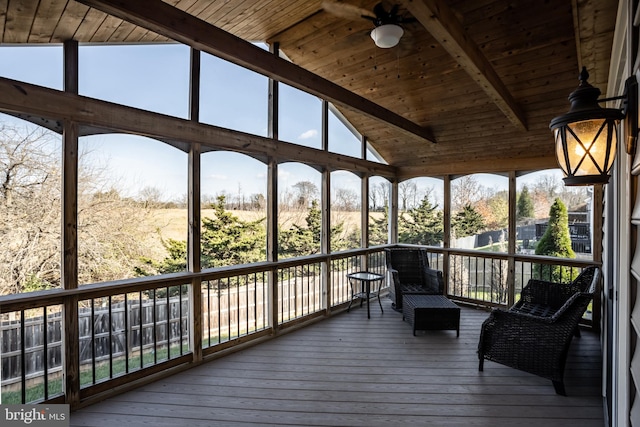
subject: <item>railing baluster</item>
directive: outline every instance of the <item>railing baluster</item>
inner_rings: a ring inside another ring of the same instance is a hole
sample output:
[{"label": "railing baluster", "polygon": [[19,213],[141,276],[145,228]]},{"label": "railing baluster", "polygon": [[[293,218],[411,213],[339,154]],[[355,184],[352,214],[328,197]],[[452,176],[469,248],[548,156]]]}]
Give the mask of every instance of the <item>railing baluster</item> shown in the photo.
[{"label": "railing baluster", "polygon": [[44,399],[48,401],[49,395],[49,384],[48,377],[49,373],[48,364],[48,319],[47,306],[43,306],[43,359],[44,381]]},{"label": "railing baluster", "polygon": [[131,347],[129,330],[130,324],[129,319],[130,311],[129,306],[128,293],[124,293],[125,297],[124,306],[125,310],[124,317],[124,326],[125,348],[125,372],[128,373],[130,372],[129,360],[130,356],[130,347]]},{"label": "railing baluster", "polygon": [[21,358],[20,356],[21,364],[21,402],[22,404],[26,403],[26,379],[27,375],[26,364],[26,345],[25,338],[26,334],[25,315],[25,310],[20,310],[20,340]]},{"label": "railing baluster", "polygon": [[108,332],[109,354],[109,378],[113,378],[113,348],[112,333],[113,335],[112,326],[112,297],[110,294],[108,297]]}]

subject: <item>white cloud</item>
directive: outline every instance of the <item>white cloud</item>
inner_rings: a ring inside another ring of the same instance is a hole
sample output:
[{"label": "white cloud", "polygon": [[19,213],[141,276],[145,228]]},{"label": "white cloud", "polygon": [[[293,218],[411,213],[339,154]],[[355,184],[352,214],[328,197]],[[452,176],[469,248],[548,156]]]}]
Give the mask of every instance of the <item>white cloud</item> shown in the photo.
[{"label": "white cloud", "polygon": [[318,135],[318,131],[314,129],[311,129],[301,134],[298,138],[304,140],[304,139],[308,139],[316,137]]}]

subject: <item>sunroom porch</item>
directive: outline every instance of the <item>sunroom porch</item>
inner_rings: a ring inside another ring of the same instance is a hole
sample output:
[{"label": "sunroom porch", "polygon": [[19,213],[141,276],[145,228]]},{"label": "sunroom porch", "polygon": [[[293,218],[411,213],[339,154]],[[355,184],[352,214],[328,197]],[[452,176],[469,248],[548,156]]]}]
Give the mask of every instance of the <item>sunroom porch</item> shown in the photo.
[{"label": "sunroom porch", "polygon": [[487,361],[484,372],[479,372],[476,350],[481,322],[487,317],[487,311],[466,307],[462,308],[460,337],[456,338],[455,331],[431,331],[412,336],[411,329],[399,313],[392,310],[389,299],[383,298],[383,314],[377,304],[372,305],[371,319],[367,319],[365,307],[334,315],[325,320],[215,360],[76,411],[71,416],[71,426],[153,425],[158,426],[270,425],[329,426],[341,425],[360,426],[418,425],[458,426],[462,425],[521,426],[603,426],[603,410],[601,391],[601,357],[598,334],[584,331],[572,344],[566,372],[567,397],[556,395],[550,381]]},{"label": "sunroom porch", "polygon": [[[365,269],[386,275],[383,247],[262,264],[217,269],[197,274],[201,292],[190,291],[191,273],[123,281],[119,284],[89,285],[80,288],[5,297],[2,313],[14,321],[3,326],[19,345],[2,355],[6,367],[17,369],[17,379],[3,388],[3,403],[70,402],[75,410],[71,425],[113,425],[117,423],[166,425],[231,425],[243,423],[289,425],[347,425],[420,424],[429,419],[437,425],[451,424],[534,425],[603,424],[600,335],[592,330],[591,311],[585,317],[585,332],[573,341],[565,378],[568,397],[557,396],[550,381],[489,362],[479,373],[477,353],[480,326],[492,306],[504,305],[508,294],[515,299],[538,265],[563,265],[576,271],[590,262],[429,247],[430,264],[437,269],[449,264],[448,296],[463,306],[459,339],[453,331],[424,332],[415,337],[400,313],[393,310],[383,286],[383,313],[374,300],[368,320],[364,308],[346,311],[352,295],[346,274]],[[514,266],[513,285],[499,290],[495,275],[510,264]],[[78,341],[60,334],[62,324],[77,323]],[[70,378],[62,382],[60,358],[73,361],[63,366]]]}]

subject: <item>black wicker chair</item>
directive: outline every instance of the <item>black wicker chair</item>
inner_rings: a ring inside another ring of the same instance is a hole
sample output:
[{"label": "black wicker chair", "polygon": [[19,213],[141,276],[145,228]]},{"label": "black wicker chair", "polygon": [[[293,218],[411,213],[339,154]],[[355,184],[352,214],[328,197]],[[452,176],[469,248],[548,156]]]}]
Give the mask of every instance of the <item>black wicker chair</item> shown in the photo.
[{"label": "black wicker chair", "polygon": [[494,309],[482,326],[478,350],[479,370],[482,371],[485,359],[537,375],[551,380],[557,394],[566,395],[564,384],[564,370],[569,347],[572,339],[578,328],[578,324],[591,300],[600,277],[600,270],[596,267],[588,267],[572,282],[568,284],[531,280],[523,290],[521,299],[509,311]]},{"label": "black wicker chair", "polygon": [[440,295],[444,294],[444,282],[442,272],[434,269],[430,269],[426,249],[416,248],[397,247],[395,248],[385,248],[387,270],[391,273],[393,283],[389,291],[389,295],[392,301],[392,307],[398,311],[402,311],[402,298],[403,294],[427,294]]}]

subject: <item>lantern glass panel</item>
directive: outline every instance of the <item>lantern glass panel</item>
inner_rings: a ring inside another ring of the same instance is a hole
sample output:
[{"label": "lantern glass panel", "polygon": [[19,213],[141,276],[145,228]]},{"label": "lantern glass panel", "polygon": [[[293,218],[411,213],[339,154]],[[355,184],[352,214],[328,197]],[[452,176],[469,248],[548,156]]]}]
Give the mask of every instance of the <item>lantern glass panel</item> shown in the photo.
[{"label": "lantern glass panel", "polygon": [[617,140],[615,128],[611,129],[611,140],[609,145],[608,136],[608,127],[616,125],[612,121],[605,119],[594,119],[567,124],[566,147],[569,160],[568,170],[569,174],[577,176],[594,175],[599,175],[609,170],[612,165],[615,155]]}]

